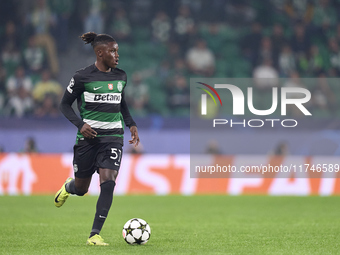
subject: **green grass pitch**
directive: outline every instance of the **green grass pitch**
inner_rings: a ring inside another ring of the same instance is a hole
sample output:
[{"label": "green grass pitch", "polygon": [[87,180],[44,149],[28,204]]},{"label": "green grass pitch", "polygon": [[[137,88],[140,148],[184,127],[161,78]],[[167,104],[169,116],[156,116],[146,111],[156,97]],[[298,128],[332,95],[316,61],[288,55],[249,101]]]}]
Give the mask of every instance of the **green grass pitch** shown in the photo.
[{"label": "green grass pitch", "polygon": [[[112,207],[101,234],[104,239],[111,246],[103,247],[88,247],[85,243],[92,225],[97,197],[93,196],[77,197],[71,196],[62,208],[54,207],[52,196],[0,196],[0,254],[140,254],[282,254],[340,254],[339,244],[340,228],[340,197],[280,197],[258,196],[116,196]],[[123,239],[121,233],[124,223],[129,219],[136,217],[144,219],[151,225],[151,237],[148,243],[142,246],[129,246]]]}]

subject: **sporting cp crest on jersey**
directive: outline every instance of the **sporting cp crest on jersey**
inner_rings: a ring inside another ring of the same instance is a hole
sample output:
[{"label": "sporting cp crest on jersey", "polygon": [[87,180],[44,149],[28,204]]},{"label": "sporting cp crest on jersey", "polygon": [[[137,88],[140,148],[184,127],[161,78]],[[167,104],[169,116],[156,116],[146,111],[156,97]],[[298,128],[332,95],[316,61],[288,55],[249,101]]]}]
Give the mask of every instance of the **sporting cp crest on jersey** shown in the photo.
[{"label": "sporting cp crest on jersey", "polygon": [[108,86],[109,90],[113,90],[113,84],[108,84]]},{"label": "sporting cp crest on jersey", "polygon": [[117,88],[119,92],[121,92],[123,88],[123,85],[121,81],[120,80],[117,84]]},{"label": "sporting cp crest on jersey", "polygon": [[78,165],[76,164],[74,164],[73,167],[75,174],[78,170]]}]

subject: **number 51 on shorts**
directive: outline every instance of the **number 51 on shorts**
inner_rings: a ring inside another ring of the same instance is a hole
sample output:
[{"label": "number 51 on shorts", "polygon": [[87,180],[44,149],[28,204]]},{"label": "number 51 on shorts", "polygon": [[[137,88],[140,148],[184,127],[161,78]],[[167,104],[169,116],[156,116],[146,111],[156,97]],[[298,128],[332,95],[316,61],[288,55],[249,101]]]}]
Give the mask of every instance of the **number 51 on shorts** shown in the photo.
[{"label": "number 51 on shorts", "polygon": [[110,156],[110,160],[111,159],[115,161],[114,164],[116,166],[120,166],[120,163],[122,155],[122,150],[117,148],[111,148],[111,152],[112,156]]}]

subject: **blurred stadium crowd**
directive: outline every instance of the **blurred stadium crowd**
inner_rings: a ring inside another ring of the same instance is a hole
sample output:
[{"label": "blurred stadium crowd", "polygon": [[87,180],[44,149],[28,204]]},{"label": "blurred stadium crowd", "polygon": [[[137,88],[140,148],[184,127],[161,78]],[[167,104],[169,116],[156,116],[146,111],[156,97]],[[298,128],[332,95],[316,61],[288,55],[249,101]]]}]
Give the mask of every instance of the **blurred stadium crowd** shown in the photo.
[{"label": "blurred stadium crowd", "polygon": [[[340,0],[171,0],[154,1],[150,0],[119,0],[115,1],[103,0],[6,0],[0,2],[0,50],[0,116],[13,116],[17,117],[34,116],[39,118],[60,116],[57,106],[69,79],[78,66],[82,67],[87,59],[86,55],[93,56],[90,47],[82,46],[78,36],[87,31],[110,34],[118,41],[120,58],[119,67],[126,71],[129,79],[126,94],[133,116],[142,117],[157,114],[164,116],[189,116],[189,77],[212,77],[259,78],[266,77],[275,79],[286,78],[286,82],[279,85],[306,87],[311,90],[313,96],[309,107],[319,116],[326,117],[339,112],[336,108],[340,93],[339,85],[322,77],[334,78],[340,76],[340,22],[337,14],[340,13]],[[271,87],[274,83],[255,83],[259,90],[265,90]],[[314,83],[303,84],[302,77],[317,78]],[[63,72],[67,66],[68,73]]]}]

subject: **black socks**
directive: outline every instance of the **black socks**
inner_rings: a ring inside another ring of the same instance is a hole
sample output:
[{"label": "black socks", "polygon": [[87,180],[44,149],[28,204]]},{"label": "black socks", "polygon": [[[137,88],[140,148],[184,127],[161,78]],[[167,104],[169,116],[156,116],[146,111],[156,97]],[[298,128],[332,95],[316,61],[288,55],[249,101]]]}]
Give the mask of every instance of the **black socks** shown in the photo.
[{"label": "black socks", "polygon": [[73,179],[65,185],[65,187],[66,191],[70,193],[71,194],[76,194],[75,184],[75,180]]},{"label": "black socks", "polygon": [[[91,237],[96,234],[99,234],[101,230],[109,211],[112,203],[113,198],[113,194],[114,188],[116,183],[112,180],[104,182],[100,186],[101,189],[100,194],[97,203],[96,208],[96,212],[90,237]],[[69,192],[72,194],[71,192],[67,190]],[[71,186],[70,189],[71,191]]]}]

